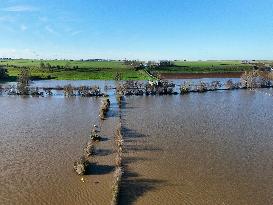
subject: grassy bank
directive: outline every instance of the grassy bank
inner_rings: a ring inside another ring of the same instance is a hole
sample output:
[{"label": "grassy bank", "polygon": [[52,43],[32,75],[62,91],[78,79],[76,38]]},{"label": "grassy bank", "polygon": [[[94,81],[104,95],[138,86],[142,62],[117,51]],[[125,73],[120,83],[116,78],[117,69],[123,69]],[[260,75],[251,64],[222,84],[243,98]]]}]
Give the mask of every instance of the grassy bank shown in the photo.
[{"label": "grassy bank", "polygon": [[167,67],[158,67],[151,70],[160,73],[210,73],[231,72],[240,72],[248,70],[251,70],[253,66],[248,64],[242,64],[241,61],[185,61],[187,62],[181,61],[173,61],[173,66]]},{"label": "grassy bank", "polygon": [[150,78],[144,70],[139,70],[137,71],[133,68],[129,66],[125,65],[121,62],[117,61],[106,62],[96,62],[76,61],[60,60],[42,61],[45,65],[41,67],[41,60],[0,60],[0,65],[5,65],[8,69],[9,76],[13,79],[18,76],[21,68],[29,68],[31,72],[32,77],[38,79],[45,79],[68,80],[92,80],[90,79],[99,80],[111,80],[115,79],[116,74],[119,73],[121,74],[121,79],[126,80],[146,80]]}]

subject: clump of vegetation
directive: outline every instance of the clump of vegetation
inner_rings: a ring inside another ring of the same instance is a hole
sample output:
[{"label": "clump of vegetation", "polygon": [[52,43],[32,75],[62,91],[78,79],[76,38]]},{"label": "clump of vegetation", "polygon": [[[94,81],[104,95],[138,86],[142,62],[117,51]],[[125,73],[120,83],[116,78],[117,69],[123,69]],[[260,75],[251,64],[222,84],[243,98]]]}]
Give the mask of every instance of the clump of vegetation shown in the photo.
[{"label": "clump of vegetation", "polygon": [[123,172],[122,168],[120,167],[116,167],[116,168],[114,172],[114,179],[112,189],[112,198],[111,205],[117,205],[118,203],[119,192],[120,190],[121,180]]},{"label": "clump of vegetation", "polygon": [[180,87],[180,93],[182,94],[186,94],[190,92],[191,88],[191,83],[189,82],[184,82]]},{"label": "clump of vegetation", "polygon": [[116,97],[119,108],[123,107],[122,106],[122,104],[123,96],[121,94],[117,94]]},{"label": "clump of vegetation", "polygon": [[230,79],[231,80],[228,80],[225,84],[225,88],[229,90],[238,89],[239,87],[239,85],[235,83]]},{"label": "clump of vegetation", "polygon": [[64,92],[64,96],[71,97],[71,96],[75,96],[74,93],[74,89],[72,85],[70,84],[65,86],[64,86],[63,90]]},{"label": "clump of vegetation", "polygon": [[196,85],[195,91],[198,92],[203,93],[201,92],[206,92],[208,89],[208,87],[206,83],[202,81],[200,81],[200,83]]},{"label": "clump of vegetation", "polygon": [[116,72],[114,79],[117,81],[119,81],[123,78],[122,77],[120,72]]},{"label": "clump of vegetation", "polygon": [[91,97],[95,96],[100,97],[98,96],[103,96],[103,95],[100,88],[97,86],[87,87],[89,86],[80,86],[78,90],[78,94],[83,97]]},{"label": "clump of vegetation", "polygon": [[149,81],[145,86],[145,91],[146,95],[169,95],[174,94],[173,89],[175,86],[176,85],[171,82],[169,82],[165,80],[163,81]]},{"label": "clump of vegetation", "polygon": [[215,91],[213,90],[219,90],[222,86],[221,82],[219,81],[213,81],[210,83],[209,90]]},{"label": "clump of vegetation", "polygon": [[25,68],[23,68],[23,70],[22,68],[18,77],[17,88],[18,95],[29,95],[29,89],[30,77],[31,75],[29,69]]},{"label": "clump of vegetation", "polygon": [[90,137],[92,141],[101,141],[102,138],[101,137],[98,133],[101,132],[96,129],[98,127],[95,125],[91,132]]},{"label": "clump of vegetation", "polygon": [[251,89],[265,87],[269,87],[272,85],[270,81],[270,78],[271,72],[256,70],[252,70],[254,71],[246,71],[241,77],[241,84],[243,88],[247,88]]},{"label": "clump of vegetation", "polygon": [[109,110],[110,104],[110,100],[108,98],[104,98],[102,101],[100,109],[100,113],[99,115],[102,120],[104,120],[106,117],[106,115]]},{"label": "clump of vegetation", "polygon": [[91,142],[88,142],[84,149],[84,152],[85,156],[89,157],[90,156],[94,154],[95,150],[94,144],[93,141],[89,141]]},{"label": "clump of vegetation", "polygon": [[0,65],[0,80],[4,80],[8,78],[8,71],[6,67]]},{"label": "clump of vegetation", "polygon": [[33,96],[42,96],[43,94],[43,92],[40,92],[38,87],[34,88],[30,88],[30,95]]},{"label": "clump of vegetation", "polygon": [[121,130],[121,124],[119,124],[115,136],[115,141],[117,153],[116,157],[115,166],[116,166],[114,174],[114,179],[112,189],[112,199],[111,204],[114,205],[118,204],[118,200],[120,188],[121,181],[123,173],[122,162],[123,144],[123,136]]},{"label": "clump of vegetation", "polygon": [[87,173],[87,169],[90,164],[90,162],[83,156],[82,156],[79,161],[74,162],[74,168],[75,172],[79,175],[85,175]]},{"label": "clump of vegetation", "polygon": [[46,95],[51,96],[53,96],[52,88],[43,88],[44,91]]}]

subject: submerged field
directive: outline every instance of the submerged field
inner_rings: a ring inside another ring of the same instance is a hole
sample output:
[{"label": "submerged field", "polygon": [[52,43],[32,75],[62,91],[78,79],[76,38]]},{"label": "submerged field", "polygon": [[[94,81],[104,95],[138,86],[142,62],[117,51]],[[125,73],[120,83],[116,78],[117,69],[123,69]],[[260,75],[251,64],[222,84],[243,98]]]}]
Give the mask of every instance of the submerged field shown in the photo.
[{"label": "submerged field", "polygon": [[[117,61],[103,62],[94,62],[76,61],[60,60],[42,61],[45,65],[45,67],[41,69],[41,60],[7,60],[9,61],[1,60],[0,65],[6,65],[8,68],[9,76],[16,78],[20,72],[20,68],[30,68],[31,74],[34,78],[62,80],[92,80],[90,79],[99,80],[114,80],[118,72],[121,74],[121,79],[126,80],[146,80],[150,78],[145,71],[141,70],[136,71],[135,69],[129,66],[125,65],[121,62]],[[48,63],[51,67],[49,69]]]},{"label": "submerged field", "polygon": [[180,96],[130,97],[127,100],[128,109],[125,109],[126,148],[127,152],[124,158],[126,170],[121,190],[121,200],[125,205],[127,200],[132,204],[144,205],[149,204],[222,204],[245,205],[249,204],[256,205],[272,204],[273,180],[272,166],[273,160],[273,131],[271,123],[273,119],[272,108],[272,97],[266,94],[269,90],[253,91],[242,90]]},{"label": "submerged field", "polygon": [[[273,130],[271,124],[273,118],[272,89],[218,91],[203,93],[191,93],[187,95],[157,96],[127,96],[121,107],[122,121],[122,130],[124,142],[124,152],[122,156],[122,165],[124,169],[119,194],[119,205],[137,204],[141,205],[154,204],[248,204],[258,205],[272,204],[273,180],[272,168],[273,158]],[[98,115],[101,98],[65,97],[61,96],[39,97],[2,96],[0,100],[0,150],[1,154],[0,163],[0,204],[110,204],[112,193],[112,186],[115,163],[114,132],[119,121],[117,104],[113,91],[109,90],[111,105],[106,121],[100,122]],[[96,144],[96,154],[91,158],[92,162],[90,173],[84,177],[84,182],[73,170],[73,162],[81,156],[83,146],[87,141],[91,130],[94,124],[101,125],[103,141]],[[41,81],[34,82],[34,86],[68,83],[68,81]],[[72,81],[78,85],[91,85],[95,81]],[[105,83],[114,86],[115,81],[96,81],[103,88]]]}]

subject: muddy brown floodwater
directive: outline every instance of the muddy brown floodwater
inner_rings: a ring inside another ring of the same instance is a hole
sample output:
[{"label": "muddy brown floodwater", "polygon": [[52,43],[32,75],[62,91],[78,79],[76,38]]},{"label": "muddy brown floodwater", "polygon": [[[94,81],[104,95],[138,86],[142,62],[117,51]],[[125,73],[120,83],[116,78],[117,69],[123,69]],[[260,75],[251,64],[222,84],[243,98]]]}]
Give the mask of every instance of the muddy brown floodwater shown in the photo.
[{"label": "muddy brown floodwater", "polygon": [[150,204],[196,204],[221,205],[225,204],[240,205],[273,205],[273,124],[273,97],[263,92],[239,90],[239,91],[214,92],[201,94],[193,94],[182,96],[136,97],[127,97],[127,106],[124,110],[124,133],[126,153],[124,159],[126,170],[121,190],[121,204],[137,204],[141,205]]},{"label": "muddy brown floodwater", "polygon": [[89,134],[93,124],[98,124],[98,110],[101,99],[91,98],[55,98],[57,97],[41,98],[0,97],[0,196],[0,205],[17,204],[24,205],[59,204],[71,205],[78,204],[109,204],[111,200],[112,173],[114,166],[114,156],[112,153],[112,141],[115,117],[110,117],[103,125],[102,134],[105,140],[97,144],[97,154],[95,158],[91,160],[93,164],[90,175],[83,177],[85,182],[81,182],[81,176],[78,176],[73,170],[73,162],[77,160],[82,156],[84,144],[88,141]]},{"label": "muddy brown floodwater", "polygon": [[[240,205],[273,205],[273,123],[273,91],[269,89],[261,89],[256,91],[239,90],[235,91],[221,91],[198,94],[194,93],[182,96],[172,96],[126,97],[126,104],[122,109],[122,121],[125,150],[123,161],[124,165],[124,174],[122,181],[119,204],[126,205],[134,204],[141,205],[196,204],[221,205],[225,204]],[[0,97],[0,204],[7,205],[13,204],[34,205],[46,204],[61,205],[80,204],[103,205],[110,204],[111,199],[115,153],[113,153],[113,135],[119,121],[117,115],[117,106],[114,102],[111,106],[109,116],[102,126],[103,141],[96,145],[96,155],[92,160],[92,168],[90,174],[83,177],[85,182],[81,182],[81,177],[76,175],[73,170],[73,162],[79,158],[83,152],[83,146],[87,141],[93,124],[99,124],[98,112],[101,99],[97,98],[70,98],[56,97],[36,98],[8,97]]]}]

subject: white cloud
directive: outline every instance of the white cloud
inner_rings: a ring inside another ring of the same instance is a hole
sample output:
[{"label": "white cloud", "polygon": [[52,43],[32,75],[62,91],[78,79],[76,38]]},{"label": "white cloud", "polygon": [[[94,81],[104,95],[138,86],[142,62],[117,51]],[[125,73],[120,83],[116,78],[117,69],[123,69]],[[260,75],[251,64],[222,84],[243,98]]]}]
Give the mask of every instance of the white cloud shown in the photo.
[{"label": "white cloud", "polygon": [[27,25],[26,27],[23,23],[20,27],[21,31],[23,31],[27,30]]},{"label": "white cloud", "polygon": [[2,11],[13,12],[32,12],[40,10],[36,7],[35,7],[28,5],[14,5],[16,6],[12,6],[1,9]]}]

